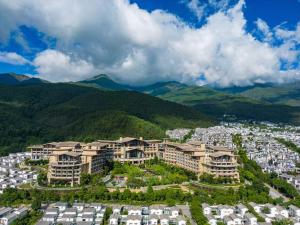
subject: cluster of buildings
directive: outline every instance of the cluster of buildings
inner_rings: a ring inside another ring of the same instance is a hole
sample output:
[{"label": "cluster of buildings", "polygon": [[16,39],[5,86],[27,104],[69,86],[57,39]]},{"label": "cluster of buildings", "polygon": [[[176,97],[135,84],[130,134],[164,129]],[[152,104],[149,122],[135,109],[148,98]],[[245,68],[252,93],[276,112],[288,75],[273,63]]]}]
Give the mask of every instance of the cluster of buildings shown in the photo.
[{"label": "cluster of buildings", "polygon": [[238,180],[239,178],[236,157],[233,150],[224,147],[216,146],[211,146],[205,145],[200,142],[192,142],[184,144],[157,140],[145,140],[142,138],[132,138],[128,137],[112,141],[110,140],[101,140],[91,143],[69,142],[60,142],[48,143],[36,146],[30,146],[32,160],[49,159],[48,176],[48,183],[67,182],[72,185],[80,183],[80,175],[83,173],[97,173],[102,171],[107,162],[112,161],[116,161],[121,163],[142,164],[146,161],[157,157],[170,164],[175,165],[193,172],[199,175],[204,173],[208,173],[218,177],[227,177]]},{"label": "cluster of buildings", "polygon": [[210,225],[217,225],[218,222],[222,222],[227,225],[242,225],[240,224],[256,225],[257,223],[257,219],[253,214],[249,213],[249,209],[244,205],[243,204],[239,204],[235,206],[221,205],[212,205],[212,206],[205,203],[203,203],[202,206],[203,213],[206,217]]},{"label": "cluster of buildings", "polygon": [[291,175],[287,174],[283,173],[285,174],[280,174],[279,177],[283,178],[285,180],[290,184],[294,186],[299,192],[300,190],[300,175]]},{"label": "cluster of buildings", "polygon": [[166,131],[166,135],[170,137],[171,139],[176,140],[183,140],[185,136],[189,134],[191,131],[191,129],[179,128],[181,129],[168,130]]},{"label": "cluster of buildings", "polygon": [[17,208],[5,207],[0,207],[0,224],[3,225],[8,225],[12,223],[17,219],[20,219],[24,217],[28,212],[28,208],[24,207]]},{"label": "cluster of buildings", "polygon": [[235,147],[232,141],[232,134],[234,131],[234,129],[227,127],[220,125],[222,126],[217,126],[206,128],[196,128],[194,133],[191,138],[192,141],[200,141],[208,145],[219,146],[224,146],[228,148],[234,149]]},{"label": "cluster of buildings", "polygon": [[157,206],[142,207],[138,206],[117,206],[113,207],[113,212],[109,219],[108,224],[111,225],[117,225],[121,224],[132,225],[170,225],[168,224],[175,225],[186,225],[187,221],[184,216],[181,215],[180,210],[176,207],[167,207],[159,205]]},{"label": "cluster of buildings", "polygon": [[[126,205],[114,205],[112,208],[112,212],[107,222],[110,225],[117,225],[121,224],[132,225],[170,225],[168,224],[177,225],[186,225],[187,221],[185,217],[181,215],[180,210],[176,207],[168,207],[161,205],[147,207]],[[88,204],[82,203],[75,203],[71,206],[63,202],[58,202],[49,206],[44,212],[42,218],[38,221],[37,225],[54,225],[58,224],[69,225],[98,225],[103,224],[107,206],[97,203],[92,203]]]},{"label": "cluster of buildings", "polygon": [[293,224],[298,225],[300,224],[300,209],[294,205],[290,205],[288,209],[281,207],[283,206],[268,204],[260,204],[252,203],[252,202],[248,204],[251,205],[257,214],[262,218],[268,223],[272,223],[274,221],[288,220],[292,222]]},{"label": "cluster of buildings", "polygon": [[[292,205],[287,209],[282,207],[278,205],[266,204],[258,204],[250,202],[249,204],[254,210],[257,216],[253,215],[245,205],[239,204],[235,206],[221,205],[209,205],[203,202],[202,206],[203,214],[207,217],[209,225],[217,225],[218,222],[222,222],[227,225],[250,225],[269,224],[271,225],[273,221],[277,221],[288,220],[292,222],[292,224],[299,225],[300,223],[300,209],[297,207]],[[262,219],[265,222],[259,222],[258,215],[261,221]]]},{"label": "cluster of buildings", "polygon": [[25,160],[25,159],[30,158],[31,154],[27,152],[28,153],[19,152],[21,153],[12,153],[7,156],[4,157],[0,157],[0,194],[2,194],[5,189],[8,188],[15,188],[19,185],[29,183],[33,180],[37,180],[37,176],[36,172],[19,169],[18,165]]},{"label": "cluster of buildings", "polygon": [[[189,141],[190,142],[199,141],[209,146],[224,146],[230,149],[235,149],[236,147],[233,142],[232,137],[236,134],[240,134],[242,138],[242,146],[246,151],[249,158],[257,162],[264,172],[274,172],[286,180],[300,190],[300,176],[287,175],[289,174],[300,172],[299,164],[300,166],[300,157],[299,153],[293,151],[279,142],[278,139],[283,139],[289,141],[291,141],[300,147],[300,128],[292,126],[281,126],[270,123],[249,124],[233,123],[222,123],[221,125],[208,128],[197,128]],[[169,132],[170,133],[180,133],[180,128]]]},{"label": "cluster of buildings", "polygon": [[296,127],[288,126],[284,127],[273,124],[268,123],[260,124],[252,126],[248,126],[243,124],[234,123],[223,125],[226,127],[234,134],[241,134],[242,138],[242,144],[247,153],[249,158],[256,161],[261,167],[265,172],[274,172],[280,174],[295,171],[297,167],[297,163],[300,159],[299,153],[293,151],[277,141],[278,138],[294,142],[295,144],[300,141],[300,134]]},{"label": "cluster of buildings", "polygon": [[261,167],[265,172],[275,172],[278,174],[285,173],[296,170],[296,164],[300,159],[299,154],[289,149],[282,144],[277,141],[276,138],[282,138],[286,140],[288,139],[288,135],[294,135],[290,134],[285,135],[284,136],[282,132],[274,131],[268,129],[252,128],[253,129],[248,128],[246,129],[244,128],[242,133],[243,141],[243,146],[247,152],[249,158],[256,161]]},{"label": "cluster of buildings", "polygon": [[61,202],[57,202],[46,209],[43,216],[36,225],[55,225],[59,224],[68,225],[98,225],[103,224],[104,215],[107,208],[103,205],[98,203],[84,204],[86,203],[75,203],[71,206],[68,205],[68,203]]}]

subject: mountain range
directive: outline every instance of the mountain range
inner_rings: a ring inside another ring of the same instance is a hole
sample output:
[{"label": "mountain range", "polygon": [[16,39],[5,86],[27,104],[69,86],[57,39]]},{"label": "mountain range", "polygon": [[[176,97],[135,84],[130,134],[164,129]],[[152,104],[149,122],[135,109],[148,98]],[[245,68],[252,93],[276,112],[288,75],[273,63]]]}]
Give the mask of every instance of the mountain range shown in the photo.
[{"label": "mountain range", "polygon": [[237,87],[233,87],[229,88],[219,89],[221,91],[229,93],[236,94],[253,99],[260,100],[271,103],[279,104],[283,104],[293,106],[300,106],[300,81],[292,83],[284,84],[264,84],[256,85],[249,87],[241,88]]},{"label": "mountain range", "polygon": [[17,74],[13,73],[3,73],[5,74],[0,74],[0,84],[8,85],[12,85],[29,84],[34,84],[43,83],[47,83],[47,81],[37,78],[31,77],[24,75]]},{"label": "mountain range", "polygon": [[265,121],[299,124],[300,120],[300,107],[297,103],[300,98],[300,85],[294,84],[275,85],[267,84],[263,85],[259,84],[254,86],[248,87],[216,88],[205,86],[195,86],[183,84],[175,81],[167,82],[161,82],[146,86],[138,87],[123,85],[114,81],[106,75],[98,75],[88,80],[77,82],[77,84],[90,86],[105,90],[115,91],[118,90],[125,90],[136,91],[151,95],[166,100],[192,107],[198,111],[211,116],[218,120],[223,119],[225,114],[227,119]]},{"label": "mountain range", "polygon": [[[192,86],[173,81],[169,82],[162,82],[146,86],[136,87],[122,84],[115,81],[106,75],[100,75],[79,82],[65,83],[52,83],[36,78],[31,78],[23,75],[9,74],[0,74],[0,136],[0,154],[5,154],[9,152],[23,150],[27,145],[51,141],[68,140],[93,141],[99,139],[112,139],[121,136],[143,136],[147,138],[164,138],[166,129],[182,127],[190,128],[211,126],[224,119],[235,120],[250,120],[300,124],[300,107],[286,104],[279,104],[257,97],[248,97],[245,93],[255,92],[256,88],[261,88],[268,92],[269,88],[273,91],[284,87],[278,86],[266,87],[254,87],[246,89],[232,90],[224,90],[216,89],[206,86]],[[295,85],[294,92],[298,90]]]}]

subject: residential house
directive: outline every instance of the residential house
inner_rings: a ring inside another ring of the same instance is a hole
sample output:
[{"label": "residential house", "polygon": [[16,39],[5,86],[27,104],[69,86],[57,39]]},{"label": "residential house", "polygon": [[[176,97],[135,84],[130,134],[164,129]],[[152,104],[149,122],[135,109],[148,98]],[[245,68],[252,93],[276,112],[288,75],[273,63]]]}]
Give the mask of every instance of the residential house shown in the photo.
[{"label": "residential house", "polygon": [[142,221],[142,216],[137,214],[135,215],[129,215],[127,216],[126,225],[141,225]]},{"label": "residential house", "polygon": [[244,221],[245,225],[256,225],[257,223],[257,219],[252,213],[246,212],[248,213],[245,213],[244,217]]}]

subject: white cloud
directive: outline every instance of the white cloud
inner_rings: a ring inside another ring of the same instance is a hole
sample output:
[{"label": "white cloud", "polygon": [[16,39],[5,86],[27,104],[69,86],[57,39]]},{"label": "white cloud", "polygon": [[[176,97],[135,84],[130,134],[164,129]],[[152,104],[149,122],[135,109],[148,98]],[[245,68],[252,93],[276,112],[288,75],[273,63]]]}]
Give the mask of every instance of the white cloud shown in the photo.
[{"label": "white cloud", "polygon": [[265,41],[271,41],[273,37],[273,33],[271,32],[269,27],[267,23],[263,20],[259,18],[258,18],[256,22],[257,27],[262,34]]},{"label": "white cloud", "polygon": [[[159,10],[155,10],[151,12],[141,9],[135,4],[131,4],[126,0],[90,0],[88,4],[79,0],[56,0],[50,1],[45,4],[43,0],[9,0],[0,0],[0,21],[6,21],[0,28],[0,40],[5,41],[10,31],[17,30],[20,25],[25,25],[33,27],[51,37],[57,38],[57,45],[55,50],[47,50],[39,54],[33,62],[38,73],[45,79],[56,81],[74,81],[90,77],[99,72],[111,74],[118,81],[135,85],[142,85],[160,81],[176,80],[184,82],[201,84],[200,77],[205,77],[208,83],[225,86],[234,85],[250,85],[256,82],[282,82],[288,80],[299,79],[299,73],[297,69],[289,67],[283,72],[281,63],[288,60],[291,65],[299,53],[293,46],[285,45],[274,47],[267,41],[259,41],[246,31],[245,25],[246,21],[243,13],[244,1],[240,0],[232,9],[223,9],[208,17],[206,24],[199,28],[191,27],[172,14]],[[260,28],[265,31],[273,32],[260,20]],[[298,32],[294,31],[291,38],[295,41]],[[208,2],[218,2],[212,0]]]},{"label": "white cloud", "polygon": [[232,0],[209,0],[205,1],[201,0],[182,0],[181,3],[185,4],[190,11],[196,16],[198,20],[201,20],[207,16],[210,10],[218,11],[227,9],[231,1],[234,1]]},{"label": "white cloud", "polygon": [[6,63],[14,65],[21,65],[30,64],[30,61],[29,61],[20,55],[14,52],[0,52],[0,62]]},{"label": "white cloud", "polygon": [[37,56],[33,62],[34,67],[35,66],[38,73],[40,77],[46,80],[56,82],[60,81],[65,82],[76,80],[80,80],[85,78],[87,74],[96,74],[97,70],[93,66],[93,65],[88,62],[81,59],[71,59],[70,56],[58,51],[54,50],[45,50],[37,55]]},{"label": "white cloud", "polygon": [[199,20],[202,19],[203,16],[205,16],[205,12],[206,6],[207,5],[201,4],[199,0],[190,0],[187,4],[187,6],[195,15]]}]

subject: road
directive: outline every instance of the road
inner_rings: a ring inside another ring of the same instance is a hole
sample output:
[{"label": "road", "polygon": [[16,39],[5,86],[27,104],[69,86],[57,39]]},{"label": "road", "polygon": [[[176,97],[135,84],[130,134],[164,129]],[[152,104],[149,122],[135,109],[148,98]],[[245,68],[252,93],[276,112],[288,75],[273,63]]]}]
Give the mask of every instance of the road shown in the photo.
[{"label": "road", "polygon": [[269,193],[270,197],[275,198],[281,198],[279,197],[283,198],[284,202],[286,202],[290,200],[290,199],[285,196],[279,192],[275,189],[270,186],[271,185],[265,184],[270,190]]},{"label": "road", "polygon": [[177,205],[177,206],[181,211],[183,215],[189,218],[190,218],[191,225],[197,225],[197,224],[192,218],[192,217],[189,206],[188,204],[184,205]]}]

